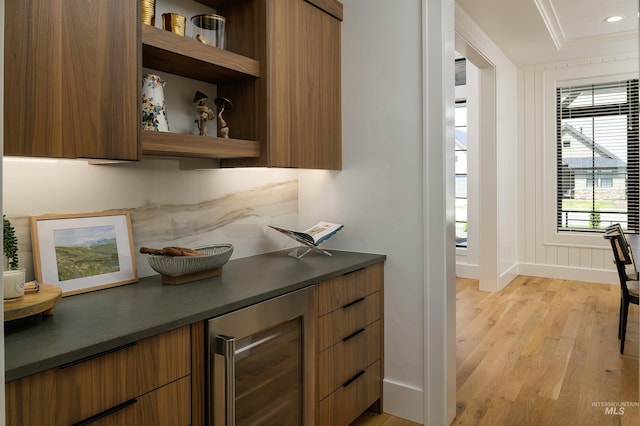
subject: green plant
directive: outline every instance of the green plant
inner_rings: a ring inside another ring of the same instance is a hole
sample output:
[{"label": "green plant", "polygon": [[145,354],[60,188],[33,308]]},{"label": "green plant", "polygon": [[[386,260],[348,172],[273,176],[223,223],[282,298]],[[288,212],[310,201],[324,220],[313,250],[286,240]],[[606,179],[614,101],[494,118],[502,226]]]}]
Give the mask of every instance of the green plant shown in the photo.
[{"label": "green plant", "polygon": [[591,214],[590,212],[590,222],[591,228],[596,229],[598,229],[600,225],[601,221],[600,213],[596,212],[592,212]]},{"label": "green plant", "polygon": [[8,259],[9,263],[9,268],[13,270],[18,269],[19,262],[18,259],[18,243],[17,238],[15,234],[15,230],[10,221],[3,214],[3,250],[4,256]]}]

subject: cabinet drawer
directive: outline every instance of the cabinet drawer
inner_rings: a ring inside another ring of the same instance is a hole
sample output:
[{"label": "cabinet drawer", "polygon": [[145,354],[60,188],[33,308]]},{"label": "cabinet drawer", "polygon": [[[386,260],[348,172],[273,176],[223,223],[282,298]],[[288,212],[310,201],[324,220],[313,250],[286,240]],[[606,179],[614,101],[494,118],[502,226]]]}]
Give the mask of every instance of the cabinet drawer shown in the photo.
[{"label": "cabinet drawer", "polygon": [[318,398],[322,399],[339,387],[347,383],[354,377],[374,362],[380,358],[381,338],[381,321],[378,320],[356,335],[334,345],[319,354],[319,363]]},{"label": "cabinet drawer", "polygon": [[320,316],[342,307],[374,292],[382,289],[383,277],[383,264],[381,263],[324,281],[318,284],[318,315]]},{"label": "cabinet drawer", "polygon": [[356,379],[352,382],[339,388],[334,392],[319,403],[318,422],[319,425],[333,425],[337,426],[348,425],[353,421],[365,410],[381,397],[381,361],[377,361],[370,366]]},{"label": "cabinet drawer", "polygon": [[[72,364],[65,365],[7,383],[5,389],[9,425],[69,425],[109,409],[164,385],[190,374],[190,327],[186,326],[163,334],[139,341],[135,344]],[[37,410],[24,401],[38,401]]]},{"label": "cabinet drawer", "polygon": [[188,426],[191,422],[190,409],[190,377],[185,377],[135,399],[133,403],[98,420],[91,423],[91,426],[117,426],[140,425],[169,426]]},{"label": "cabinet drawer", "polygon": [[347,305],[341,309],[336,310],[319,318],[318,327],[318,350],[321,351],[355,332],[356,331],[367,326],[380,318],[381,310],[381,292],[378,291]]}]

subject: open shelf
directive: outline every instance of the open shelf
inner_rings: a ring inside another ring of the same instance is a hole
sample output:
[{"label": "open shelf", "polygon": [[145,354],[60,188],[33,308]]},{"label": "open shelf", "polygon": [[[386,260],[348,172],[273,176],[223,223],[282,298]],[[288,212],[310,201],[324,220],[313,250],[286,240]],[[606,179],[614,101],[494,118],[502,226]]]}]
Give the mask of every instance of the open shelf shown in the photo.
[{"label": "open shelf", "polygon": [[253,59],[229,51],[206,45],[190,38],[179,36],[170,32],[151,26],[142,24],[142,44],[143,66],[190,78],[215,84],[227,82],[260,77],[260,63]]},{"label": "open shelf", "polygon": [[166,132],[145,131],[143,130],[141,135],[143,155],[148,155],[178,157],[208,158],[219,159],[242,158],[256,158],[260,156],[260,142],[237,139],[223,138]]},{"label": "open shelf", "polygon": [[[155,27],[142,24],[142,42],[143,66],[197,80],[217,84],[260,78],[260,63],[253,59],[225,50],[206,45],[192,39],[180,36]],[[257,141],[213,137],[166,132],[141,131],[142,155],[215,159],[256,158],[260,156],[260,145]]]}]

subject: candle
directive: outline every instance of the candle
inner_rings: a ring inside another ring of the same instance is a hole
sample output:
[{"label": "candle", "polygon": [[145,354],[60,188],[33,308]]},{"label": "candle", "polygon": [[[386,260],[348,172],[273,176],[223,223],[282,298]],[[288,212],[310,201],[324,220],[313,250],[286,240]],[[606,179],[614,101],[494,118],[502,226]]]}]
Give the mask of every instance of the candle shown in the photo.
[{"label": "candle", "polygon": [[25,269],[21,269],[17,270],[9,270],[3,272],[3,277],[4,299],[13,299],[21,297],[24,295],[25,273]]}]

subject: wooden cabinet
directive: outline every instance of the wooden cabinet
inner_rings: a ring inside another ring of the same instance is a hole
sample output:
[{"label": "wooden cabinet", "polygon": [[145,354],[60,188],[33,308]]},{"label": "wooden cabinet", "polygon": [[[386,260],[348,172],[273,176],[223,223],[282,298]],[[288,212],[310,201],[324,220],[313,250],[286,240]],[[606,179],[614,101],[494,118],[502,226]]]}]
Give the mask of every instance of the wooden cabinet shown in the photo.
[{"label": "wooden cabinet", "polygon": [[[337,0],[196,0],[228,18],[227,50],[222,50],[140,23],[139,1],[117,0],[102,2],[59,0],[7,0],[5,30],[5,155],[137,160],[144,155],[222,159],[222,166],[251,165],[282,167],[341,169],[340,27],[343,7]],[[141,130],[139,98],[142,66],[216,84],[220,95],[233,101],[233,109],[224,113],[231,130],[230,139]]]},{"label": "wooden cabinet", "polygon": [[6,399],[7,425],[35,426],[58,425],[68,425],[92,419],[98,425],[115,425],[148,424],[174,426],[191,424],[191,328],[187,326],[139,342],[7,383],[5,387]]},{"label": "wooden cabinet", "polygon": [[[208,334],[205,320],[192,324],[28,376],[5,383],[6,425],[30,426],[69,425],[88,421],[100,425],[186,425],[200,426],[206,424],[206,376],[207,372],[206,345]],[[381,410],[383,366],[383,300],[384,262],[380,262],[321,282],[314,287],[314,314],[310,327],[316,329],[315,343],[311,355],[307,354],[316,369],[312,375],[315,424],[324,425],[347,425],[368,409]]]},{"label": "wooden cabinet", "polygon": [[286,46],[285,53],[269,48],[268,64],[271,72],[268,76],[268,92],[274,97],[269,119],[268,140],[272,142],[269,155],[272,164],[281,167],[296,167],[326,169],[341,169],[341,40],[340,21],[325,11],[306,1],[294,0],[283,1],[279,0],[270,2],[268,35],[273,47]]},{"label": "wooden cabinet", "polygon": [[[219,94],[233,100],[250,98],[252,102],[242,104],[228,113],[228,122],[244,123],[237,131],[237,137],[260,140],[260,158],[250,162],[243,160],[223,161],[224,165],[256,165],[278,167],[341,169],[341,32],[342,4],[334,0],[252,0],[219,5],[218,12],[229,18],[228,49],[258,59],[261,64],[261,77],[252,83],[218,85]],[[247,16],[253,20],[239,28],[234,28],[232,22],[247,22]],[[202,0],[201,3],[216,3]]]},{"label": "wooden cabinet", "polygon": [[140,69],[138,50],[139,15],[137,2],[126,0],[94,1],[48,0],[6,0],[5,5],[4,96],[4,155],[80,158],[104,158],[124,160],[138,160],[140,155],[138,143],[140,128],[138,91]]},{"label": "wooden cabinet", "polygon": [[318,398],[317,424],[348,425],[368,408],[377,403],[377,410],[381,407],[380,400],[382,396],[383,322],[383,285],[384,275],[383,264],[379,263],[357,271],[322,282],[317,285],[318,334],[317,339],[318,361],[317,394]]}]

